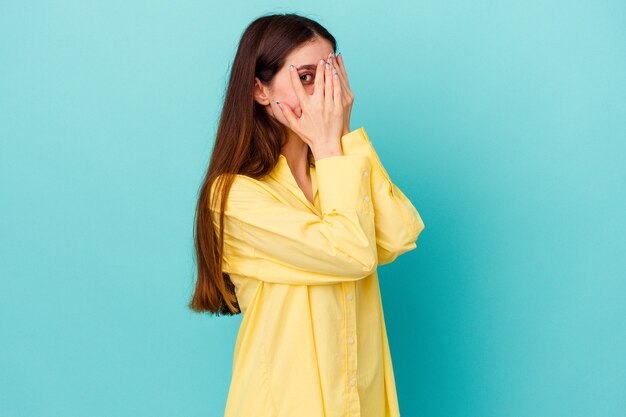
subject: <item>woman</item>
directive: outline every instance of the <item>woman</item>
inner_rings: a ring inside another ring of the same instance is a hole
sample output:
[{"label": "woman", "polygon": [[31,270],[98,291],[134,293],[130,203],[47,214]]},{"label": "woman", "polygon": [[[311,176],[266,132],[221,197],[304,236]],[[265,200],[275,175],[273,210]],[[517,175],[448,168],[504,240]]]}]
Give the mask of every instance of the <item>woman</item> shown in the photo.
[{"label": "woman", "polygon": [[401,190],[390,181],[363,127],[349,130],[353,98],[342,56],[335,59],[336,43],[334,37],[318,23],[294,13],[262,16],[250,24],[244,32],[235,57],[210,163],[198,202],[195,231],[198,278],[190,309],[221,314],[243,314],[235,347],[232,378],[225,410],[225,417],[301,417],[346,416],[377,417],[400,416],[376,268],[415,248],[417,238],[424,226],[419,214]]}]

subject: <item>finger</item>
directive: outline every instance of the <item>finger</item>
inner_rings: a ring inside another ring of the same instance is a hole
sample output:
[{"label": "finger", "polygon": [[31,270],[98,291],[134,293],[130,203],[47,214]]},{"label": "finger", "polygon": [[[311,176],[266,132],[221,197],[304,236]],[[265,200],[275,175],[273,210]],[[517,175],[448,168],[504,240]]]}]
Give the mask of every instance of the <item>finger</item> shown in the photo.
[{"label": "finger", "polygon": [[290,75],[291,84],[295,91],[297,97],[300,103],[301,108],[305,107],[308,99],[307,96],[308,96],[304,88],[300,79],[299,74],[294,65],[290,65],[289,69]]},{"label": "finger", "polygon": [[344,85],[349,88],[349,84],[347,72],[345,66],[343,55],[340,52],[337,56],[337,61],[341,75],[344,80]]},{"label": "finger", "polygon": [[327,61],[325,65],[325,81],[324,106],[326,109],[330,109],[333,103],[333,89],[332,68],[331,64]]},{"label": "finger", "polygon": [[290,128],[297,126],[297,122],[298,118],[289,106],[285,103],[281,103],[280,101],[276,101],[276,103],[287,121]]},{"label": "finger", "polygon": [[347,86],[347,82],[344,78],[343,74],[338,66],[334,67],[336,68],[338,76],[340,82],[343,95],[347,103],[348,99],[349,87]]},{"label": "finger", "polygon": [[341,80],[339,78],[339,72],[335,67],[333,70],[333,86],[334,104],[336,108],[342,109],[343,105],[342,101],[343,89],[341,84]]},{"label": "finger", "polygon": [[321,102],[323,101],[323,94],[322,94],[324,87],[324,81],[325,61],[322,57],[317,65],[314,84],[314,97]]}]

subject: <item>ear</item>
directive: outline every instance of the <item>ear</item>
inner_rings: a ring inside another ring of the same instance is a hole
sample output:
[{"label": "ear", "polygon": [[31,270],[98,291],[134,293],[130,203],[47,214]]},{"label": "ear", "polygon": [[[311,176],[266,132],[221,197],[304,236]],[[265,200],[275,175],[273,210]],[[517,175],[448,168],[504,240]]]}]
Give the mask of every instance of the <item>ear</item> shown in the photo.
[{"label": "ear", "polygon": [[262,84],[258,77],[255,77],[255,84],[253,92],[254,96],[254,100],[260,104],[265,106],[269,105],[270,101],[269,92],[268,88]]}]

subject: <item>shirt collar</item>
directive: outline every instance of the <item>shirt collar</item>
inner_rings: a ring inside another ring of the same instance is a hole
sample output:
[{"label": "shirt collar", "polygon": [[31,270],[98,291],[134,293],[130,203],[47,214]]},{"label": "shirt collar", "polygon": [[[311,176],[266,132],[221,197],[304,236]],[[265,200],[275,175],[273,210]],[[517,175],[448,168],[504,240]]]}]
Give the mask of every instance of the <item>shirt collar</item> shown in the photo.
[{"label": "shirt collar", "polygon": [[317,210],[318,190],[317,178],[315,166],[309,167],[312,184],[312,188],[316,204],[314,207],[306,197],[298,185],[292,173],[285,156],[281,153],[275,166],[272,171],[271,175],[280,182],[287,186],[292,192],[308,206]]}]

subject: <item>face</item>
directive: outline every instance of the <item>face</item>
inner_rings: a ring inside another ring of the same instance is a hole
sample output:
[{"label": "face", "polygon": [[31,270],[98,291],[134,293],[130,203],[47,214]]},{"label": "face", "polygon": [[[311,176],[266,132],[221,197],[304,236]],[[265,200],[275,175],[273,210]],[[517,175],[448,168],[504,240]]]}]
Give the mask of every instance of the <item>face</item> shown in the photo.
[{"label": "face", "polygon": [[315,75],[317,64],[321,58],[326,60],[329,54],[334,51],[330,43],[324,39],[316,37],[314,41],[308,42],[299,48],[292,51],[286,58],[284,65],[277,73],[269,86],[265,86],[261,84],[258,78],[256,78],[255,93],[255,100],[266,107],[266,109],[270,115],[276,118],[285,125],[289,125],[275,101],[286,103],[294,112],[298,118],[301,114],[300,104],[292,85],[289,70],[289,65],[293,64],[296,68],[302,84],[307,94],[312,95],[314,91],[314,87]]}]

